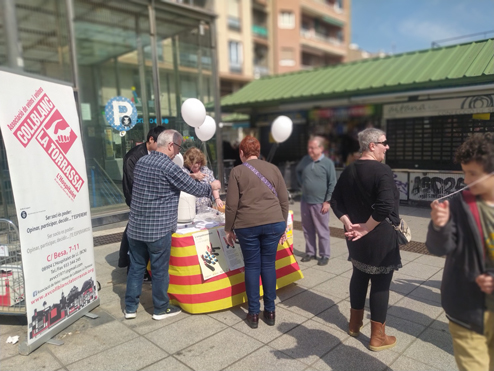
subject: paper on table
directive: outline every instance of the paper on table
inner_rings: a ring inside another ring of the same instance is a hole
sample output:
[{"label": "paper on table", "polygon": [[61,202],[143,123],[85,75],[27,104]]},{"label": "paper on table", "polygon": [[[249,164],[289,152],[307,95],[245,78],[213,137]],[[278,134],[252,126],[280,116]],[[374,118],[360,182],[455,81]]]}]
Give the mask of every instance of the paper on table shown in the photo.
[{"label": "paper on table", "polygon": [[180,234],[185,234],[199,231],[202,229],[194,227],[189,227],[191,228],[185,228],[177,229],[175,233]]},{"label": "paper on table", "polygon": [[226,234],[224,229],[218,229],[217,231],[220,241],[224,254],[229,266],[230,270],[233,270],[244,267],[244,262],[242,252],[239,244],[235,243],[235,246],[231,246],[227,244],[226,239]]},{"label": "paper on table", "polygon": [[223,255],[218,236],[215,230],[204,230],[197,233],[193,234],[194,241],[202,274],[204,280],[207,280],[211,278],[222,274],[229,271],[228,265]]}]

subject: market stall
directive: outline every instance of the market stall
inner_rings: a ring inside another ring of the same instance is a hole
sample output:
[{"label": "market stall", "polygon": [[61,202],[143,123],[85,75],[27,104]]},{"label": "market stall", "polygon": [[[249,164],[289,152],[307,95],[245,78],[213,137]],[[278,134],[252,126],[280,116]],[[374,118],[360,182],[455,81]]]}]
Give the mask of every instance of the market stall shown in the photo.
[{"label": "market stall", "polygon": [[[245,290],[243,266],[239,268],[223,271],[217,263],[208,259],[209,254],[201,254],[197,246],[197,235],[204,231],[183,234],[175,233],[172,237],[172,246],[169,271],[170,281],[168,293],[173,304],[178,305],[185,311],[189,313],[204,313],[227,309],[247,301]],[[293,213],[290,211],[287,232],[288,240],[283,245],[279,245],[276,258],[277,289],[303,278],[303,275],[293,255]],[[212,237],[217,231],[220,236],[224,226],[218,226],[207,230]],[[218,251],[213,242],[211,242],[209,251]],[[222,258],[221,253],[217,258]],[[262,283],[260,282],[262,295]]]}]

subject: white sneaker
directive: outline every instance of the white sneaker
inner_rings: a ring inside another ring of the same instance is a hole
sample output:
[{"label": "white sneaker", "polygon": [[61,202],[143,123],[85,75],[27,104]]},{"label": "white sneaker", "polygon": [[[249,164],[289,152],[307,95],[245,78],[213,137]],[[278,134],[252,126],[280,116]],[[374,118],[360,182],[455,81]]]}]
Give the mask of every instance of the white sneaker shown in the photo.
[{"label": "white sneaker", "polygon": [[153,314],[152,318],[155,320],[163,320],[163,319],[177,315],[181,312],[181,309],[178,307],[172,305],[168,305],[170,306],[166,309],[166,311],[160,314]]},{"label": "white sneaker", "polygon": [[127,313],[124,309],[124,315],[125,319],[135,319],[136,317],[136,312],[131,313]]}]

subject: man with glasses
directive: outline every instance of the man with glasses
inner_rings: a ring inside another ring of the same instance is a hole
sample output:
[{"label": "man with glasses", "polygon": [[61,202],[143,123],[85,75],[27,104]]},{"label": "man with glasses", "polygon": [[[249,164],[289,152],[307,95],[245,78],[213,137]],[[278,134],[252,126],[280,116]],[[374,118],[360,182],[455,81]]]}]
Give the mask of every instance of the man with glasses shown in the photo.
[{"label": "man with glasses", "polygon": [[313,259],[317,259],[316,238],[316,234],[318,237],[320,258],[317,265],[327,265],[330,257],[329,203],[334,188],[336,184],[336,174],[333,161],[323,154],[324,146],[324,138],[317,136],[309,138],[308,145],[308,153],[297,166],[296,171],[298,180],[302,187],[301,211],[303,232],[306,242],[306,255],[302,258],[301,262],[308,262]]},{"label": "man with glasses", "polygon": [[177,227],[179,195],[181,191],[200,197],[211,197],[212,191],[221,188],[221,183],[216,180],[207,185],[194,180],[172,161],[179,152],[182,144],[182,135],[174,130],[166,130],[159,135],[156,150],[138,161],[135,168],[130,214],[127,233],[130,247],[130,269],[128,273],[124,315],[126,319],[136,318],[136,314],[142,289],[143,274],[150,259],[151,265],[151,272],[153,277],[152,294],[154,308],[153,319],[161,320],[180,313],[180,308],[170,305],[168,295],[169,276],[168,271],[171,246],[171,236]]}]

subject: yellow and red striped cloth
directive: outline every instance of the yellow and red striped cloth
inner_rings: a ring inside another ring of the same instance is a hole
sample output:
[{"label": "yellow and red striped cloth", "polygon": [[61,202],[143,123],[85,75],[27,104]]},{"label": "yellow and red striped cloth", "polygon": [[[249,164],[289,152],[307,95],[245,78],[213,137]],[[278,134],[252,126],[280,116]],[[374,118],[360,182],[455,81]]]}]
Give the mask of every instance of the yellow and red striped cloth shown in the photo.
[{"label": "yellow and red striped cloth", "polygon": [[[185,311],[189,313],[204,313],[227,309],[247,301],[245,289],[243,268],[230,271],[205,281],[203,278],[192,234],[179,235],[175,233],[172,237],[172,245],[169,270],[170,280],[168,294],[173,304],[178,305]],[[287,229],[287,243],[278,246],[276,261],[277,289],[303,278],[303,275],[293,255],[293,223],[290,223]],[[293,218],[294,214],[290,213],[289,218]],[[263,294],[261,284],[261,295]]]}]

